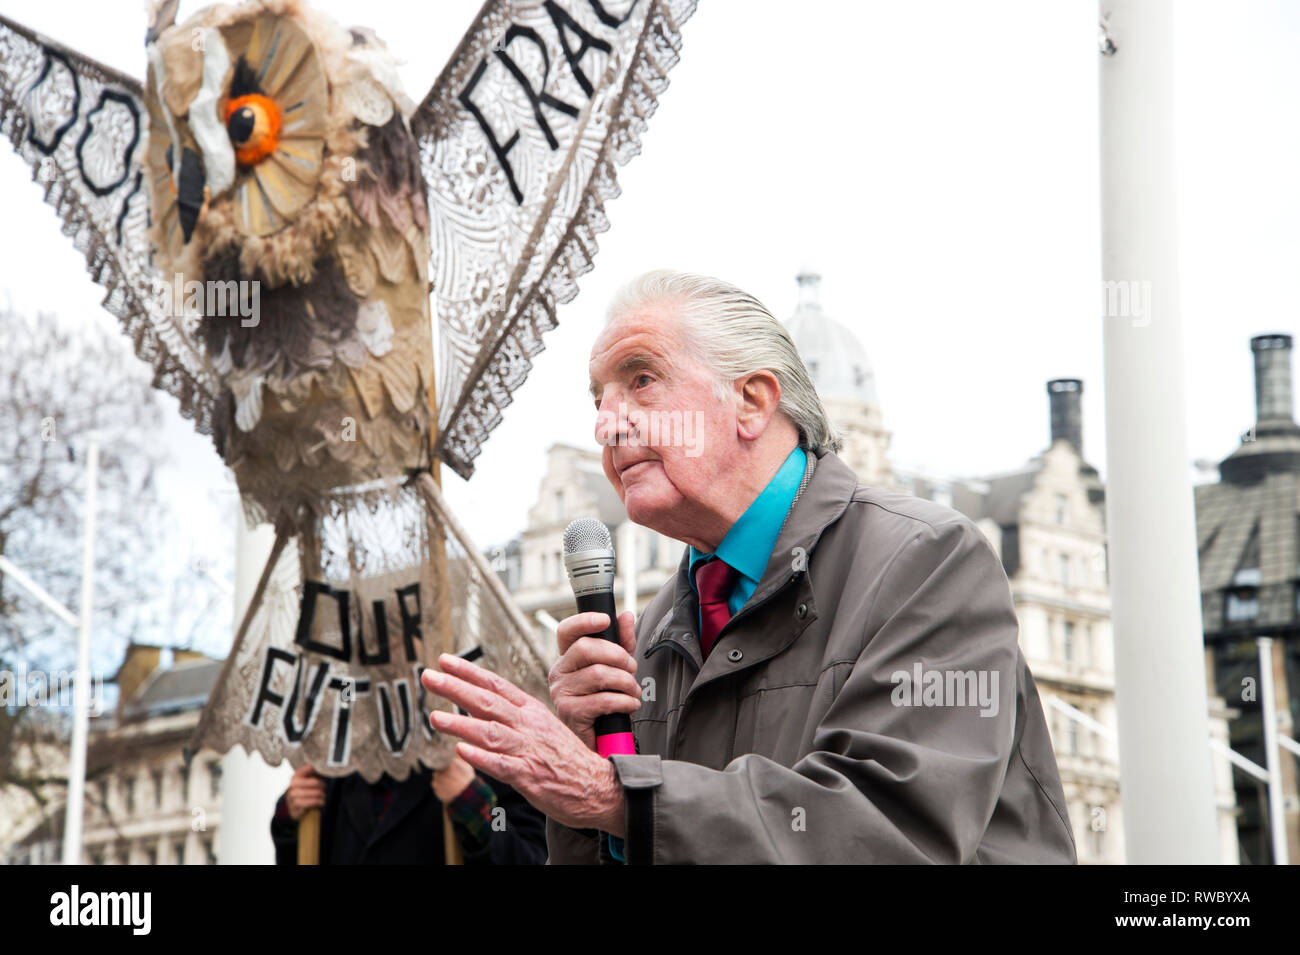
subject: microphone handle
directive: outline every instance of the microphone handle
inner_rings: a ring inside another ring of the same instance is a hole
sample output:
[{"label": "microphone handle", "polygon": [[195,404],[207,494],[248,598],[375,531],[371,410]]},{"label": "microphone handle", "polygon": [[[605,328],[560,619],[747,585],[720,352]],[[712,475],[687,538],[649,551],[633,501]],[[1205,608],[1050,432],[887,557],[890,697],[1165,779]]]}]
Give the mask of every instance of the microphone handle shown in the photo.
[{"label": "microphone handle", "polygon": [[[621,713],[599,715],[594,722],[598,753],[604,757],[616,754],[635,754],[635,746],[629,715]],[[600,591],[576,596],[577,608],[579,613],[591,612],[604,613],[609,619],[609,625],[601,633],[593,635],[619,644],[616,608],[612,591]]]}]

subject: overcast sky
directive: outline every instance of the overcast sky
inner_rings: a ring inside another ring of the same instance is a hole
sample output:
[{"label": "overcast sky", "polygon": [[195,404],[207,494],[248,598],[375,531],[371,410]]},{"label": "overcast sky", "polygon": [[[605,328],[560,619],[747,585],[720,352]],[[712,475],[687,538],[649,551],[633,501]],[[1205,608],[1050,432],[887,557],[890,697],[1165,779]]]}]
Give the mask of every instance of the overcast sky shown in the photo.
[{"label": "overcast sky", "polygon": [[[1046,380],[1066,376],[1083,378],[1085,455],[1105,473],[1098,199],[1097,4],[1091,0],[998,3],[703,0],[684,30],[683,56],[637,158],[619,174],[625,194],[610,204],[611,231],[533,371],[487,445],[470,484],[446,472],[448,495],[481,545],[505,540],[523,528],[551,443],[565,441],[595,448],[585,362],[607,301],[617,285],[644,270],[666,266],[716,274],[753,292],[783,319],[794,310],[796,271],[809,264],[823,273],[823,306],[858,334],[872,359],[894,463],[958,476],[1015,469],[1048,443]],[[1254,419],[1250,335],[1300,328],[1300,3],[1260,0],[1224,4],[1179,0],[1177,27],[1177,133],[1182,292],[1190,457],[1220,460]],[[19,304],[102,321],[101,296],[17,159],[0,149],[5,230],[0,230],[0,284]],[[402,74],[412,98],[420,99],[480,7],[480,0],[317,2],[344,24],[368,24],[405,63]],[[144,14],[138,0],[0,0],[0,12],[124,71],[144,75]],[[226,548],[231,530],[210,503],[211,488],[228,486],[220,458],[177,417],[167,436],[180,460],[165,486],[184,513],[177,539]],[[182,20],[203,5],[183,1]]]}]

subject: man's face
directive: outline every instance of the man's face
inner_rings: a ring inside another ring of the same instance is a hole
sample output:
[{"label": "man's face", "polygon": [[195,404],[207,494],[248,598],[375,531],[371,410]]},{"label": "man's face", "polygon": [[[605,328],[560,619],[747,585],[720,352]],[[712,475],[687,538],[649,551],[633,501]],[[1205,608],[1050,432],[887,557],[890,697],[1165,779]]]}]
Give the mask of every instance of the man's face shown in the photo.
[{"label": "man's face", "polygon": [[737,445],[736,406],[717,397],[712,374],[689,354],[680,328],[677,303],[663,301],[618,317],[603,330],[593,346],[590,362],[591,389],[597,410],[596,440],[604,445],[603,467],[633,521],[688,543],[700,538],[701,522],[712,524],[717,505],[727,499],[725,464],[729,450]]}]

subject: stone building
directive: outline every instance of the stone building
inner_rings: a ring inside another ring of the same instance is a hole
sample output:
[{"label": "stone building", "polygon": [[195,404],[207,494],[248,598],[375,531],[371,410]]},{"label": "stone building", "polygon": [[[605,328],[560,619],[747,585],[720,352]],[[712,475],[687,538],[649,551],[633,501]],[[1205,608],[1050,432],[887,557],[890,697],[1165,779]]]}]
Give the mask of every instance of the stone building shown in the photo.
[{"label": "stone building", "polygon": [[[1256,422],[1242,434],[1239,447],[1219,464],[1219,481],[1195,487],[1199,563],[1205,645],[1213,660],[1213,685],[1241,714],[1231,728],[1231,747],[1257,764],[1265,765],[1258,638],[1274,638],[1271,650],[1277,731],[1294,739],[1300,720],[1300,429],[1293,417],[1291,366],[1292,337],[1284,334],[1266,334],[1250,339],[1255,368]],[[1235,774],[1242,862],[1273,862],[1266,788],[1259,780],[1240,772]],[[1297,756],[1278,752],[1289,861],[1300,862],[1300,796],[1297,792]]]},{"label": "stone building", "polygon": [[[93,720],[88,744],[82,860],[85,864],[215,864],[221,818],[221,757],[213,751],[202,750],[187,762],[183,754],[223,662],[193,652],[132,643],[114,680],[118,686],[117,709]],[[64,802],[55,798],[0,850],[0,858],[9,863],[48,863],[61,861]],[[66,743],[60,745],[60,773],[66,774]]]}]

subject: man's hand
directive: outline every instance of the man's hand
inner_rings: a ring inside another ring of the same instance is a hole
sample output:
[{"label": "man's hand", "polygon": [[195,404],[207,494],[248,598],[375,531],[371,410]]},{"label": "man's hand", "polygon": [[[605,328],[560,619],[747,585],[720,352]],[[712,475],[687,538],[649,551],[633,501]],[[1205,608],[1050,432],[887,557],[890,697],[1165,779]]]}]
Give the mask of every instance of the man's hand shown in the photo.
[{"label": "man's hand", "polygon": [[325,801],[325,782],[310,765],[304,765],[294,771],[286,796],[286,807],[292,820],[297,821],[310,809],[323,809]]},{"label": "man's hand", "polygon": [[633,713],[641,706],[641,689],[636,680],[634,614],[626,611],[618,616],[619,645],[592,634],[600,634],[608,624],[608,615],[588,612],[568,617],[559,624],[557,631],[558,647],[561,655],[549,674],[550,695],[560,718],[593,752],[596,747],[593,723],[598,716],[611,713]]},{"label": "man's hand", "polygon": [[443,673],[427,668],[421,677],[425,688],[463,708],[469,716],[434,710],[429,719],[436,730],[467,740],[457,745],[457,753],[477,769],[512,786],[538,810],[570,828],[595,827],[616,836],[624,836],[624,794],[611,762],[597,754],[541,703],[502,677],[448,653],[438,659]]},{"label": "man's hand", "polygon": [[454,800],[468,787],[475,777],[475,769],[459,756],[455,756],[449,765],[433,772],[432,788],[437,798],[445,806]]}]

